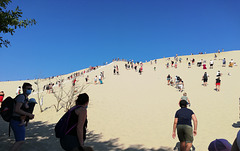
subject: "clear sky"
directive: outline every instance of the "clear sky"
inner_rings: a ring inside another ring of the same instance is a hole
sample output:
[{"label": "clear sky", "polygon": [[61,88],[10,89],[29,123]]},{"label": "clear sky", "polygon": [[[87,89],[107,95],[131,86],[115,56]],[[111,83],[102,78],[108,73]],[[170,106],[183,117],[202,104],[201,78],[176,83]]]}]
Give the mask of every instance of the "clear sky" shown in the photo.
[{"label": "clear sky", "polygon": [[16,30],[16,33],[12,36],[8,34],[0,34],[11,41],[11,46],[8,48],[0,48],[1,68],[0,77],[0,81],[40,78],[70,73],[91,66],[101,65],[105,62],[110,62],[112,59],[117,57],[142,61],[158,58],[173,56],[176,54],[183,55],[201,52],[215,52],[219,49],[223,49],[226,51],[240,49],[240,0],[126,0],[13,0],[13,3],[7,8],[14,8],[18,5],[23,12],[23,19],[30,18],[36,19],[37,25]]}]

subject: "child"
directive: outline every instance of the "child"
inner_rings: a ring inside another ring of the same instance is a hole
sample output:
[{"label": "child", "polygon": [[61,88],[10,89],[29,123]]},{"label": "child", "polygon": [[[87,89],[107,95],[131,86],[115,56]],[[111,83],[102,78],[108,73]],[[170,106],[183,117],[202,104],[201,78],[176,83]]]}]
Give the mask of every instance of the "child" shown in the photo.
[{"label": "child", "polygon": [[[28,102],[24,103],[22,107],[22,111],[23,109],[24,111],[32,114],[35,106],[35,104],[37,104],[36,100],[33,98],[31,98]],[[21,126],[25,124],[25,126],[27,126],[29,121],[29,117],[25,115],[22,115],[21,117],[20,115],[21,123],[18,125]]]},{"label": "child", "polygon": [[94,79],[95,84],[97,84],[97,74]]},{"label": "child", "polygon": [[182,97],[180,99],[179,104],[180,106],[180,101],[183,100],[187,101],[187,106],[188,104],[190,108],[190,102],[187,96],[187,94],[188,93],[184,92]]}]

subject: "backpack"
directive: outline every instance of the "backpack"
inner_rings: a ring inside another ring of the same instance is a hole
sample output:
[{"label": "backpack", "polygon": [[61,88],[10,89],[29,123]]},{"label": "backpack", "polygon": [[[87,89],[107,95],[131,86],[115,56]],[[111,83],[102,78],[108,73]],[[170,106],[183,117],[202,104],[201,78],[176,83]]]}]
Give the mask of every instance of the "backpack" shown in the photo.
[{"label": "backpack", "polygon": [[57,123],[55,126],[55,135],[57,138],[61,138],[68,134],[71,130],[77,126],[77,121],[72,127],[68,128],[69,118],[70,120],[71,114],[75,109],[76,109],[82,106],[76,106],[72,108],[67,111],[61,118]]},{"label": "backpack", "polygon": [[14,108],[16,102],[15,99],[14,99],[9,96],[10,97],[8,97],[2,102],[1,109],[0,108],[1,115],[4,121],[9,122],[11,121],[9,120],[11,120]]},{"label": "backpack", "polygon": [[207,79],[208,78],[206,73],[205,75],[204,73],[204,77],[202,78]]},{"label": "backpack", "polygon": [[16,102],[16,100],[15,99],[19,96],[24,94],[20,94],[18,95],[13,99],[11,96],[10,98],[10,96],[3,100],[0,110],[1,115],[4,121],[9,122],[11,121],[9,120],[11,120],[14,109]]}]

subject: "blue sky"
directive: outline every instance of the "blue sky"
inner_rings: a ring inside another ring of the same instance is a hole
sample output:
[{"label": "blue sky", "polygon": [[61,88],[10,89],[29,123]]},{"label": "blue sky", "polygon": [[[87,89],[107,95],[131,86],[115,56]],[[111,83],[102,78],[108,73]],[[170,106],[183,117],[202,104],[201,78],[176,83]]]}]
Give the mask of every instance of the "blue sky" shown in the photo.
[{"label": "blue sky", "polygon": [[70,73],[90,66],[101,65],[105,62],[110,62],[112,59],[117,57],[142,61],[170,56],[177,54],[184,55],[192,53],[196,54],[199,52],[215,52],[219,49],[225,49],[225,51],[240,49],[240,0],[203,0],[199,1],[187,0],[69,0],[15,0],[9,5],[9,9],[19,6],[23,10],[23,15],[22,19],[33,18],[37,20],[37,25],[32,26],[25,29],[17,29],[13,36],[1,33],[0,35],[12,42],[10,48],[0,48],[1,66],[0,81],[40,78]]}]

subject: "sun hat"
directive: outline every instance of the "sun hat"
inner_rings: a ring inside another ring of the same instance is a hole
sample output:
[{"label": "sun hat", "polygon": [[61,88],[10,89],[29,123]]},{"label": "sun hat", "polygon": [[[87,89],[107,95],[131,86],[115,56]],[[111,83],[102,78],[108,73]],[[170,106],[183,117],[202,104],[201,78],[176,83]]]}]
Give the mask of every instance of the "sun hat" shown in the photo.
[{"label": "sun hat", "polygon": [[232,145],[225,139],[217,139],[213,141],[209,144],[208,150],[211,151],[231,151],[231,149]]}]

